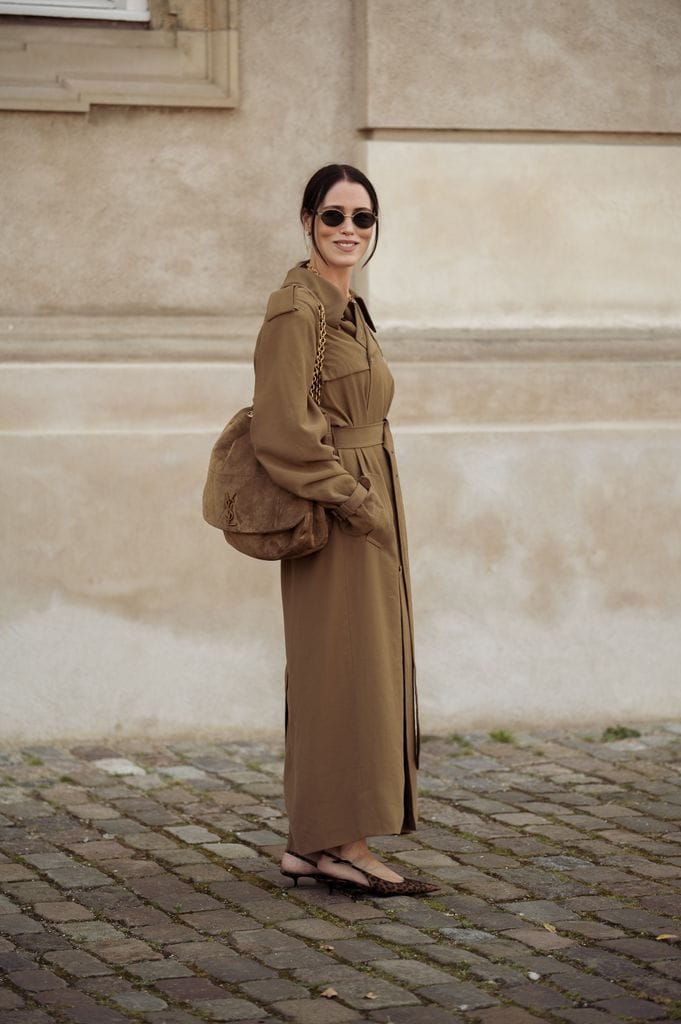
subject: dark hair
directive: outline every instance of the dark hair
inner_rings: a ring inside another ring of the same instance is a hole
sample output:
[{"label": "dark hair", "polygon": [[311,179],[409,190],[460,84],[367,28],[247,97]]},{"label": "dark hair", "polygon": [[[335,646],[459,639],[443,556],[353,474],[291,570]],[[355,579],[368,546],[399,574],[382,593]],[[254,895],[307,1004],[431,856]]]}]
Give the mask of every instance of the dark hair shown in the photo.
[{"label": "dark hair", "polygon": [[[330,164],[322,167],[313,174],[305,188],[301,206],[300,217],[302,222],[305,214],[311,216],[310,235],[313,247],[320,257],[324,259],[317,245],[315,234],[315,221],[318,209],[330,189],[340,181],[349,181],[358,183],[365,188],[370,198],[372,211],[378,219],[379,209],[378,199],[375,188],[363,172],[353,166],[344,164]],[[377,218],[372,249],[363,265],[367,264],[374,254],[377,245],[379,229],[379,223]]]}]

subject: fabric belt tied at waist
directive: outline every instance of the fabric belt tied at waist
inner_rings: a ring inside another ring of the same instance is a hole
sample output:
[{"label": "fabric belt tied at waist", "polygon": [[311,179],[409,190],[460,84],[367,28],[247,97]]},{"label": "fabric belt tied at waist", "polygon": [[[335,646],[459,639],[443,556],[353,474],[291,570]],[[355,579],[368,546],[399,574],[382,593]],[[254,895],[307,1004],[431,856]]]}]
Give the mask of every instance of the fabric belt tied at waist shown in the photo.
[{"label": "fabric belt tied at waist", "polygon": [[366,448],[383,444],[386,431],[385,420],[378,423],[361,426],[332,426],[331,429],[334,446],[339,449],[344,448]]}]

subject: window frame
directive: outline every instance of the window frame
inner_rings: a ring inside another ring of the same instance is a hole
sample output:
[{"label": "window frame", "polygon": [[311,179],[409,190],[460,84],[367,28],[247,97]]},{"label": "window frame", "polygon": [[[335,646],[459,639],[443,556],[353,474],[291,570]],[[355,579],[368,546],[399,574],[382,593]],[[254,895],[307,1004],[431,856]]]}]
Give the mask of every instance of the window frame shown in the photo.
[{"label": "window frame", "polygon": [[77,0],[0,0],[0,15],[55,18],[140,22],[148,22],[151,17],[148,0]]},{"label": "window frame", "polygon": [[206,0],[202,4],[187,0],[150,0],[151,20],[146,24],[73,21],[61,18],[1,17],[0,62],[0,109],[86,112],[94,105],[124,105],[178,107],[229,108],[238,104],[238,0]]}]

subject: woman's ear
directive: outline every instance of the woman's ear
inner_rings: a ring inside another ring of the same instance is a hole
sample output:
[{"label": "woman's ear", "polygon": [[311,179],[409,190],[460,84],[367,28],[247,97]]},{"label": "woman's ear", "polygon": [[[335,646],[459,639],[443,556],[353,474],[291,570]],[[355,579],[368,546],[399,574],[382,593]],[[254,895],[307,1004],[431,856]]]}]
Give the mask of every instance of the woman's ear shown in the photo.
[{"label": "woman's ear", "polygon": [[305,211],[302,216],[302,221],[303,225],[306,235],[310,236],[312,227],[312,215],[307,211]]}]

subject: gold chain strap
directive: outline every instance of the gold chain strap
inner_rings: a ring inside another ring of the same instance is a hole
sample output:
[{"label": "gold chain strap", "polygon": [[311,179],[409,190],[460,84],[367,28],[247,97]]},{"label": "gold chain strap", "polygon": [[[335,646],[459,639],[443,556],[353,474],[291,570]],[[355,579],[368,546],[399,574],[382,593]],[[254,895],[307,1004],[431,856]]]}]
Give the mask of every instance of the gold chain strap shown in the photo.
[{"label": "gold chain strap", "polygon": [[314,401],[321,406],[322,372],[326,341],[326,318],[324,306],[320,303],[318,307],[319,319],[319,337],[316,349],[314,367],[313,379],[309,392]]}]

